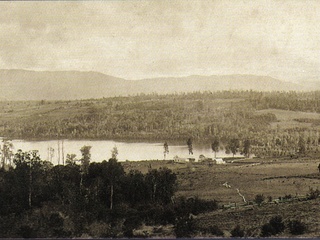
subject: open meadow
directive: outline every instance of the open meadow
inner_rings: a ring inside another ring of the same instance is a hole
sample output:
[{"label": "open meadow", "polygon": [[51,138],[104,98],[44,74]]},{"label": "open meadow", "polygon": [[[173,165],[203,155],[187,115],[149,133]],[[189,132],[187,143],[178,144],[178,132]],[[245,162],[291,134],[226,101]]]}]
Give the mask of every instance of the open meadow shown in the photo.
[{"label": "open meadow", "polygon": [[[177,182],[178,184],[177,195],[192,197],[198,196],[210,200],[214,199],[224,204],[233,203],[243,203],[243,199],[239,195],[236,190],[238,188],[248,201],[253,201],[257,194],[263,194],[267,199],[270,195],[273,199],[287,195],[306,195],[310,188],[315,188],[320,187],[320,174],[317,169],[320,159],[307,159],[263,159],[237,160],[232,163],[217,165],[211,165],[200,163],[189,163],[183,164],[170,161],[154,161],[124,162],[123,165],[126,171],[134,169],[144,172],[148,171],[149,167],[156,168],[166,167],[173,170],[177,175]],[[223,184],[227,182],[232,187],[227,189]]]},{"label": "open meadow", "polygon": [[[310,189],[317,190],[320,186],[320,174],[318,170],[318,166],[320,162],[320,158],[276,159],[257,159],[242,159],[222,165],[211,165],[200,163],[192,163],[183,164],[170,161],[157,161],[127,162],[122,163],[126,171],[138,169],[146,173],[149,168],[161,168],[165,167],[170,169],[177,174],[177,190],[176,197],[183,196],[190,199],[191,198],[199,197],[203,199],[218,201],[220,207],[219,210],[194,216],[198,227],[205,229],[215,228],[220,229],[225,237],[230,237],[232,229],[237,225],[244,229],[247,237],[258,237],[261,233],[261,226],[269,221],[272,217],[281,216],[284,222],[294,219],[298,219],[306,224],[308,230],[303,234],[298,236],[311,237],[320,237],[320,231],[319,222],[320,216],[319,207],[320,203],[320,199],[310,200],[304,200],[310,193]],[[264,201],[260,206],[255,203],[255,197],[258,195],[264,195]],[[275,236],[281,237],[288,236],[294,236],[287,230]],[[213,235],[204,232],[197,236],[209,237]],[[245,198],[246,202],[244,202],[243,197],[239,195],[237,188]],[[226,188],[226,182],[230,185]],[[149,232],[151,235],[156,233]]]},{"label": "open meadow", "polygon": [[319,123],[320,121],[320,113],[314,112],[292,111],[288,110],[276,109],[266,109],[262,110],[256,111],[256,114],[264,114],[268,113],[273,114],[275,115],[278,121],[276,122],[271,123],[271,127],[274,129],[281,128],[279,129],[306,128],[315,128],[319,129],[320,127]]}]

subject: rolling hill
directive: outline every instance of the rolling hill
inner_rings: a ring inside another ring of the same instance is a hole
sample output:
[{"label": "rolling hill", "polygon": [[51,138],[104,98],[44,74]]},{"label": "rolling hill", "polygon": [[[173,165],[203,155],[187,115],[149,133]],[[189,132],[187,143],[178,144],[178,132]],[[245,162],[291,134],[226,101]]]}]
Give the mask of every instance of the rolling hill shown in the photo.
[{"label": "rolling hill", "polygon": [[133,95],[141,93],[159,93],[159,94],[202,91],[235,90],[235,89],[244,90],[269,91],[275,90],[279,91],[304,90],[301,86],[293,83],[281,81],[267,76],[243,75],[203,76],[194,76],[175,78],[159,78],[136,80],[127,80],[95,72],[67,71],[38,71],[16,70],[0,70],[0,100],[67,100],[97,98],[108,97]]}]

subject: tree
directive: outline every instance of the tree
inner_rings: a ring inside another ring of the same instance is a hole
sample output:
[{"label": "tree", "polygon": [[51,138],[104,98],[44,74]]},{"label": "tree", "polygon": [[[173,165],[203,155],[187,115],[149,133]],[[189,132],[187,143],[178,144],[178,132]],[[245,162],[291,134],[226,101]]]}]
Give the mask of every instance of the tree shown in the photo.
[{"label": "tree", "polygon": [[189,156],[190,154],[193,155],[193,151],[192,140],[190,137],[187,141],[188,148],[189,152]]},{"label": "tree", "polygon": [[110,195],[109,197],[110,205],[109,207],[112,211],[114,204],[115,186],[117,185],[122,177],[125,173],[123,168],[121,164],[116,161],[118,160],[114,159],[109,159],[109,161],[108,162],[104,161],[102,162],[102,166],[103,170],[102,170],[104,177],[107,181],[110,187]]},{"label": "tree", "polygon": [[91,146],[84,146],[80,149],[82,156],[81,160],[80,158],[81,166],[81,170],[83,174],[87,174],[88,173],[88,169],[90,162],[91,158],[91,154],[90,152]]},{"label": "tree", "polygon": [[216,154],[219,150],[219,147],[220,143],[218,138],[215,138],[212,143],[211,146],[212,150],[215,154],[215,158],[216,158]]},{"label": "tree", "polygon": [[235,138],[231,138],[233,139],[230,139],[226,148],[226,152],[228,150],[230,150],[233,155],[233,158],[236,153],[237,153],[240,146],[240,144],[239,139]]},{"label": "tree", "polygon": [[[28,204],[29,208],[31,208],[33,203],[33,192],[35,192],[36,187],[39,190],[39,186],[45,182],[40,180],[46,175],[43,175],[44,171],[50,167],[46,165],[46,162],[41,161],[40,156],[37,150],[35,150],[27,152],[23,152],[19,149],[17,153],[15,155],[13,160],[16,167],[17,172],[21,172],[21,175],[25,175],[26,176],[25,180],[28,187],[27,186],[28,192]],[[37,195],[40,195],[39,191]]]},{"label": "tree", "polygon": [[243,150],[243,154],[248,158],[250,157],[250,150],[251,144],[249,139],[246,139],[244,142]]},{"label": "tree", "polygon": [[117,147],[115,145],[111,151],[111,156],[112,154],[111,158],[113,159],[117,159],[118,151]]},{"label": "tree", "polygon": [[80,191],[82,191],[83,185],[84,176],[88,174],[89,167],[91,158],[91,154],[90,152],[91,146],[84,146],[80,149],[82,156],[82,158],[80,160],[81,165],[80,166],[81,179],[80,182]]},{"label": "tree", "polygon": [[176,176],[170,169],[166,168],[160,168],[159,170],[155,169],[150,170],[147,174],[145,178],[146,182],[148,185],[148,191],[152,201],[157,202],[163,204],[167,204],[171,202],[171,198],[173,195],[175,191],[175,186],[177,177]]},{"label": "tree", "polygon": [[169,149],[168,144],[166,141],[164,144],[164,161],[166,159],[166,155],[169,153]]},{"label": "tree", "polygon": [[147,190],[147,184],[144,178],[144,176],[140,171],[136,170],[131,170],[127,175],[126,179],[125,190],[126,197],[128,202],[133,206],[137,204],[145,204],[147,199],[147,193],[146,188]]},{"label": "tree", "polygon": [[51,196],[61,201],[62,204],[69,203],[72,205],[72,208],[79,208],[75,210],[81,209],[81,206],[77,207],[79,201],[82,196],[80,196],[80,183],[81,179],[80,170],[80,166],[72,162],[67,164],[64,166],[60,165],[56,165],[49,171],[50,177],[49,187]]},{"label": "tree", "polygon": [[76,159],[76,154],[67,154],[66,157],[66,164],[69,165],[67,164],[74,165],[77,163],[75,162],[79,160]]},{"label": "tree", "polygon": [[1,161],[2,168],[4,168],[8,161],[9,163],[10,166],[11,164],[11,160],[13,156],[14,155],[12,150],[13,148],[13,143],[8,140],[3,139],[2,149],[0,149]]}]

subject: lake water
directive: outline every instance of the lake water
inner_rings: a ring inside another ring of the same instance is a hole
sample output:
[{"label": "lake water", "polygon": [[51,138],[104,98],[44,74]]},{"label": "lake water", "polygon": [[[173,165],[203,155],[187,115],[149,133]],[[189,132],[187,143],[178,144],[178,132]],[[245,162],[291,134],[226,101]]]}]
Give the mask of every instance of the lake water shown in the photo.
[{"label": "lake water", "polygon": [[[116,146],[118,150],[118,159],[121,161],[129,160],[133,161],[146,160],[163,160],[164,156],[163,154],[164,150],[163,143],[134,142],[130,142],[102,140],[56,140],[36,141],[12,140],[14,148],[13,150],[14,154],[18,149],[25,151],[34,150],[38,150],[42,160],[50,160],[55,164],[62,163],[63,155],[65,160],[67,154],[76,154],[78,159],[81,158],[80,148],[85,145],[92,146],[91,151],[91,157],[92,161],[99,162],[111,158],[111,151]],[[168,141],[169,149],[166,159],[172,159],[176,155],[182,158],[192,157],[198,160],[200,153],[208,157],[214,158],[214,154],[211,149],[209,144],[206,146],[201,146],[193,145],[193,155],[189,155],[187,144],[183,145],[175,144],[171,145]],[[217,157],[229,157],[233,155],[224,154],[224,151],[217,152]],[[52,153],[50,158],[49,149],[53,149]],[[1,140],[0,145],[3,145]]]}]

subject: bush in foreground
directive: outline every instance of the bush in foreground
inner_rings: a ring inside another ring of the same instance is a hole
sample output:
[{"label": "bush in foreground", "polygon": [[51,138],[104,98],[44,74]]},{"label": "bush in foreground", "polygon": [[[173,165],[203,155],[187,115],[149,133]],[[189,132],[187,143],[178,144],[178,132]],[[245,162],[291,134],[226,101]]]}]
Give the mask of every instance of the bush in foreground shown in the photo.
[{"label": "bush in foreground", "polygon": [[307,229],[306,224],[298,220],[291,220],[293,221],[289,221],[288,225],[289,231],[291,234],[296,235],[300,235],[304,233]]},{"label": "bush in foreground", "polygon": [[178,219],[174,227],[174,231],[177,238],[190,238],[195,231],[195,226],[194,219],[191,217],[183,217]]},{"label": "bush in foreground", "polygon": [[231,237],[244,237],[245,234],[243,229],[241,229],[241,228],[238,224],[231,232]]},{"label": "bush in foreground", "polygon": [[285,225],[282,220],[282,217],[280,216],[275,216],[270,219],[269,223],[264,224],[261,229],[261,236],[263,237],[267,237],[278,234],[284,231],[285,227]]}]

